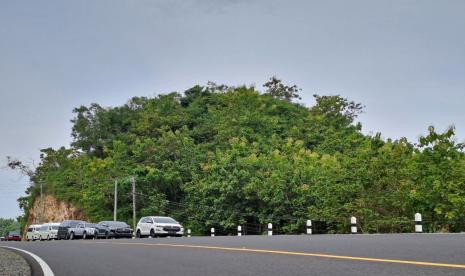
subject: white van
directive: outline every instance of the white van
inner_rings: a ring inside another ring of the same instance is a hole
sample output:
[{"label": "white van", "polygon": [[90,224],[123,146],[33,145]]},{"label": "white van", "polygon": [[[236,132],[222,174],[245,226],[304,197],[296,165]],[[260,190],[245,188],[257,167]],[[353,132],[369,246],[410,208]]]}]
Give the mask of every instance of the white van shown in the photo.
[{"label": "white van", "polygon": [[45,223],[39,228],[38,233],[38,239],[42,241],[42,240],[46,240],[57,239],[58,228],[60,224],[61,223]]},{"label": "white van", "polygon": [[29,241],[33,241],[39,239],[39,234],[38,230],[40,229],[41,225],[37,224],[32,224],[34,225],[30,225],[27,229],[26,240]]}]

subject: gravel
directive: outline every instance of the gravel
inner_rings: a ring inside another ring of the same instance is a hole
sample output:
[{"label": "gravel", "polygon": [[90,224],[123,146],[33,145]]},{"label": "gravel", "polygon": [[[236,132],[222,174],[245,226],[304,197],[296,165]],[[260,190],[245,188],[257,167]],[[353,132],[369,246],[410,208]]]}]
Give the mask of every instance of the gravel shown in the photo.
[{"label": "gravel", "polygon": [[31,275],[31,270],[29,264],[21,256],[14,252],[0,247],[0,276],[21,275]]}]

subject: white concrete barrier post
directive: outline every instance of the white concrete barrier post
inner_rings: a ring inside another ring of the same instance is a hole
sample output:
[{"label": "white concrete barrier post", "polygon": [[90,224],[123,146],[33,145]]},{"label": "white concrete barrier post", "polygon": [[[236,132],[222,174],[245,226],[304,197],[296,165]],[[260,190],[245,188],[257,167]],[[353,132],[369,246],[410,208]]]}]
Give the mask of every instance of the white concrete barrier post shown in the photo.
[{"label": "white concrete barrier post", "polygon": [[307,235],[311,235],[312,233],[312,222],[311,220],[307,220],[306,225],[306,231]]},{"label": "white concrete barrier post", "polygon": [[414,216],[415,224],[415,232],[417,233],[421,233],[423,232],[422,225],[422,215],[420,213],[416,213]]},{"label": "white concrete barrier post", "polygon": [[215,228],[212,227],[211,230],[211,237],[214,237],[215,235]]},{"label": "white concrete barrier post", "polygon": [[191,237],[191,229],[187,229],[187,237]]},{"label": "white concrete barrier post", "polygon": [[357,232],[357,221],[356,217],[354,217],[352,216],[350,220],[351,226],[351,232],[352,234],[356,234]]},{"label": "white concrete barrier post", "polygon": [[238,236],[242,236],[242,227],[239,225],[237,228],[237,234]]},{"label": "white concrete barrier post", "polygon": [[273,234],[272,227],[272,223],[268,223],[268,236],[272,236]]}]

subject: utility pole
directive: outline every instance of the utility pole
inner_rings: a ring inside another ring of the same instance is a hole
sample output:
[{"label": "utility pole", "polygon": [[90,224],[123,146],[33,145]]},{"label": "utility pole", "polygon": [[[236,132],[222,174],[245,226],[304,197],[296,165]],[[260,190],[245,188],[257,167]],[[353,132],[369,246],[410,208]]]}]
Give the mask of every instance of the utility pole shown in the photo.
[{"label": "utility pole", "polygon": [[135,186],[135,177],[133,177],[131,178],[132,184],[132,188],[133,206],[133,231],[137,230],[136,229],[136,203]]},{"label": "utility pole", "polygon": [[114,194],[114,221],[118,220],[117,219],[117,187],[118,183],[116,179],[115,181]]},{"label": "utility pole", "polygon": [[44,214],[43,214],[45,210],[45,204],[43,198],[43,183],[44,182],[40,181],[40,197],[42,205],[42,211],[41,209],[40,219],[39,223],[43,224],[43,218]]}]

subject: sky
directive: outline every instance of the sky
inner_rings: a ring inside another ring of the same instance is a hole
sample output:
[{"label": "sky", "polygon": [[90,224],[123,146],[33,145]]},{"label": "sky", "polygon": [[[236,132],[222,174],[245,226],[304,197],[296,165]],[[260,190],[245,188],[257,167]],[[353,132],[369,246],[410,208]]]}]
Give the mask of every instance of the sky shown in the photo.
[{"label": "sky", "polygon": [[455,124],[458,142],[465,142],[465,1],[407,0],[366,1],[252,0],[181,0],[177,1],[139,0],[84,0],[76,1],[46,0],[16,1],[0,0],[0,217],[13,218],[21,214],[16,200],[28,185],[28,179],[4,168],[7,156],[14,156],[32,165],[37,164],[40,148],[68,146],[71,141],[72,108],[96,102],[104,106],[122,105],[132,96],[150,96],[175,91],[181,92],[196,84],[205,84],[210,81],[232,85],[254,85],[259,89],[274,74],[288,84],[295,84],[302,88],[302,104],[313,106],[313,94],[342,96],[365,105],[364,113],[359,117],[365,134],[381,132],[384,139],[405,137],[414,142],[433,124],[440,132]]}]

